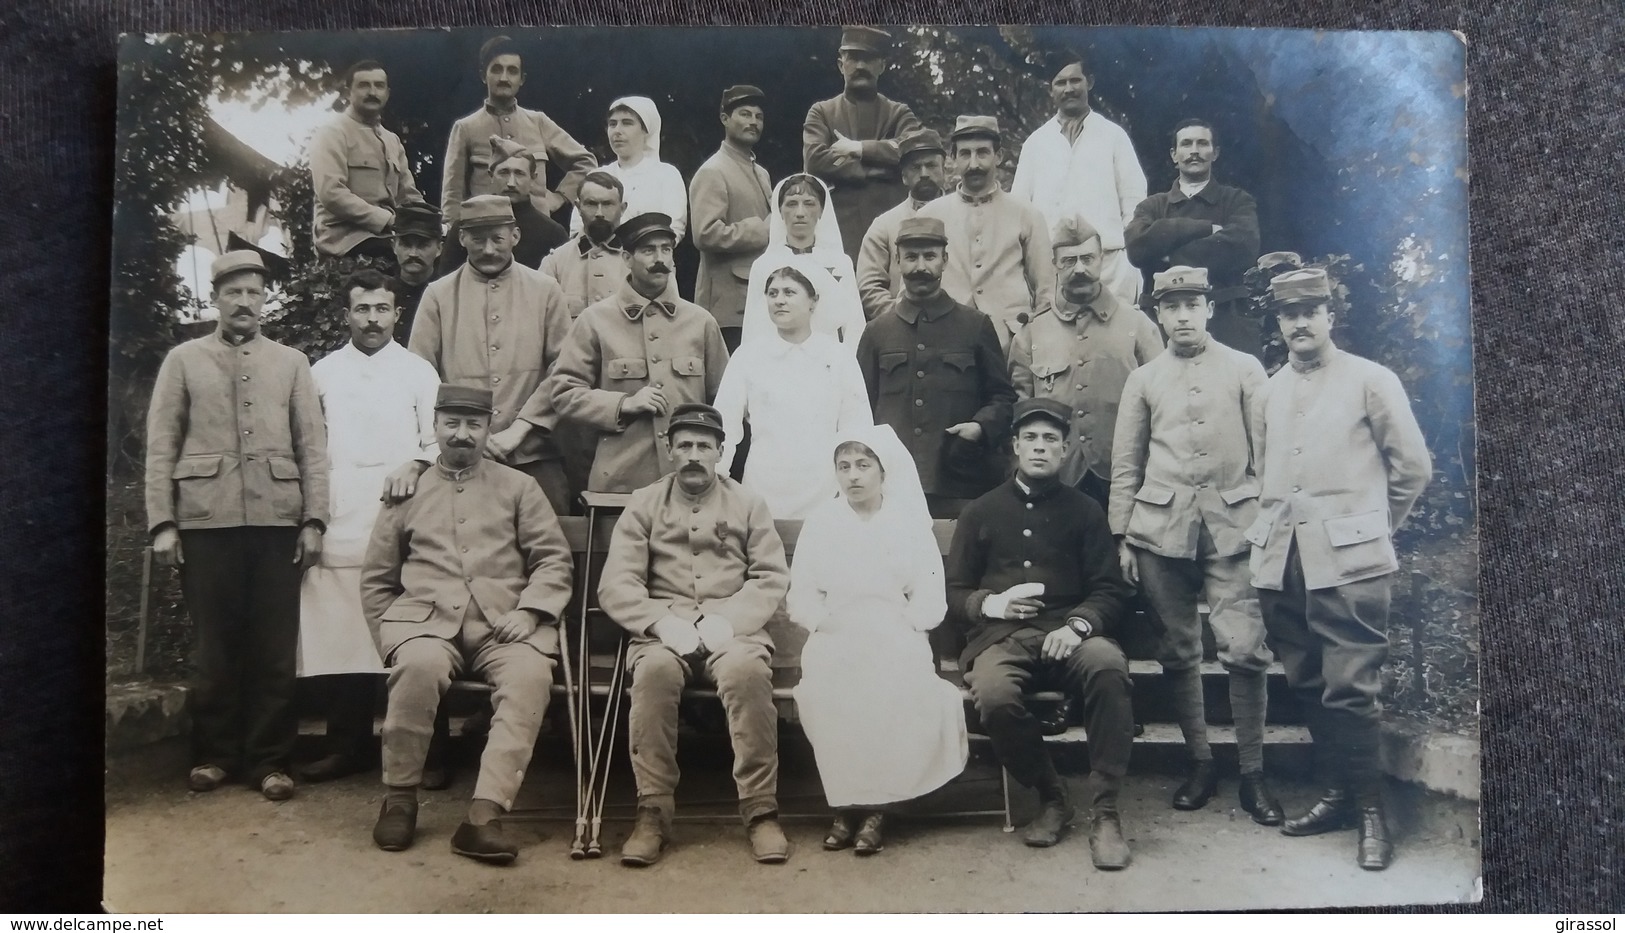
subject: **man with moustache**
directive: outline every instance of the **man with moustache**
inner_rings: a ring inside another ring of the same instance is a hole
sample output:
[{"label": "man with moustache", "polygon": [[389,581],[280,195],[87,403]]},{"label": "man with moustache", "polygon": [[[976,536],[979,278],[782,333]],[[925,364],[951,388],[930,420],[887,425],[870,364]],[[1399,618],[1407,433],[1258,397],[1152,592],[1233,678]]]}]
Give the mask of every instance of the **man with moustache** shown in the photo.
[{"label": "man with moustache", "polygon": [[960,662],[978,714],[999,759],[1013,778],[1038,792],[1041,810],[1025,831],[1024,843],[1034,847],[1054,846],[1075,815],[1067,786],[1044,747],[1042,726],[1022,698],[1029,689],[1058,688],[1082,701],[1088,737],[1091,858],[1097,870],[1127,867],[1131,854],[1122,833],[1117,801],[1129,761],[1134,731],[1128,663],[1113,636],[1123,618],[1127,588],[1119,574],[1116,550],[1105,515],[1094,501],[1059,480],[1059,473],[1071,412],[1054,399],[1040,398],[1017,402],[1012,419],[1017,473],[967,507],[957,523],[946,567],[949,618],[961,626],[968,638]]},{"label": "man with moustache", "polygon": [[790,846],[777,821],[777,714],[772,695],[772,640],[764,627],[788,591],[789,575],[784,548],[763,498],[717,471],[724,435],[720,413],[707,404],[688,403],[675,406],[666,427],[665,446],[676,471],[635,492],[615,526],[598,593],[603,611],[633,637],[626,662],[632,677],[629,744],[638,793],[637,822],[620,855],[623,866],[648,866],[657,861],[670,838],[677,783],[678,706],[684,686],[693,678],[714,683],[728,721],[740,811],[756,861],[773,864],[787,861]]},{"label": "man with moustache", "polygon": [[951,294],[992,319],[1002,348],[1008,350],[1012,337],[1036,311],[1053,304],[1054,277],[1049,229],[1042,214],[1031,205],[1008,195],[1001,189],[997,173],[1002,160],[1001,138],[996,119],[989,116],[960,116],[950,137],[953,161],[961,180],[957,191],[922,208],[919,216],[941,219],[953,244],[942,285]]},{"label": "man with moustache", "polygon": [[[518,44],[506,36],[498,36],[483,44],[479,54],[481,78],[488,94],[482,107],[453,123],[443,168],[442,209],[448,221],[457,221],[461,203],[470,196],[500,193],[500,187],[492,171],[492,156],[489,141],[492,136],[517,143],[532,155],[537,164],[533,175],[538,181],[527,196],[537,212],[549,217],[576,197],[582,178],[598,166],[595,157],[544,113],[518,106],[517,95],[526,80]],[[563,174],[556,192],[546,189],[546,163],[554,164]]]},{"label": "man with moustache", "polygon": [[1258,320],[1249,313],[1250,299],[1242,278],[1258,255],[1260,238],[1256,204],[1247,191],[1213,181],[1213,164],[1219,156],[1216,132],[1209,121],[1188,117],[1175,126],[1170,154],[1179,174],[1170,190],[1149,196],[1136,207],[1133,218],[1125,229],[1127,257],[1148,277],[1176,265],[1206,269],[1213,287],[1213,314],[1207,330],[1224,345],[1258,356],[1263,352]]},{"label": "man with moustache", "polygon": [[1302,269],[1276,276],[1270,283],[1270,296],[1289,354],[1289,364],[1272,376],[1255,407],[1263,468],[1259,518],[1245,534],[1252,546],[1250,565],[1269,639],[1307,718],[1325,791],[1307,812],[1288,818],[1281,829],[1288,836],[1305,836],[1358,826],[1356,863],[1368,871],[1386,869],[1394,853],[1383,806],[1378,730],[1392,580],[1398,566],[1393,537],[1431,477],[1431,457],[1403,386],[1391,370],[1338,348],[1332,340],[1331,282],[1323,269]]},{"label": "man with moustache", "polygon": [[396,261],[399,288],[396,293],[398,316],[394,326],[395,339],[404,344],[408,337],[425,289],[434,276],[437,263],[442,251],[441,216],[437,208],[425,202],[403,206],[398,212],[392,231],[392,246]]},{"label": "man with moustache", "polygon": [[878,92],[878,79],[885,70],[892,37],[888,32],[865,26],[846,26],[842,32],[837,64],[845,85],[841,95],[813,104],[804,120],[803,137],[804,170],[829,183],[844,248],[855,265],[862,238],[877,216],[899,202],[906,192],[900,181],[898,140],[921,125],[908,106],[891,100]]},{"label": "man with moustache", "polygon": [[470,671],[493,686],[490,730],[468,814],[450,839],[453,852],[480,861],[505,865],[517,856],[517,846],[500,823],[520,789],[547,706],[559,644],[557,624],[571,594],[572,561],[569,547],[549,502],[529,477],[484,457],[495,400],[488,388],[441,384],[434,403],[438,459],[418,480],[414,496],[384,508],[372,531],[361,574],[361,601],[379,650],[388,665],[388,705],[382,733],[384,798],[373,832],[374,844],[387,851],[402,851],[413,843],[418,812],[417,794],[438,706],[453,678]]},{"label": "man with moustache", "polygon": [[495,395],[486,454],[531,476],[543,489],[556,513],[568,514],[573,500],[558,448],[549,437],[555,420],[543,384],[571,325],[562,290],[550,276],[514,262],[513,250],[520,236],[509,199],[494,194],[470,198],[460,205],[459,237],[468,261],[428,286],[407,347],[433,364],[443,381],[467,387],[489,388]]},{"label": "man with moustache", "polygon": [[413,494],[422,468],[435,460],[434,406],[440,378],[431,365],[392,339],[398,315],[399,282],[370,267],[350,274],[342,284],[350,342],[312,365],[312,371],[326,423],[330,469],[331,511],[320,560],[303,577],[300,600],[299,677],[317,677],[326,694],[326,755],[300,768],[300,779],[317,783],[363,771],[370,757],[377,676],[384,670],[360,603],[361,562],[380,506],[380,493],[399,499]]},{"label": "man with moustache", "polygon": [[926,204],[942,196],[946,182],[945,150],[940,137],[934,130],[920,129],[904,135],[898,142],[901,179],[909,195],[901,202],[877,217],[863,238],[856,267],[858,286],[866,317],[872,320],[891,307],[902,290],[901,275],[897,266],[895,240],[901,222],[916,215]]},{"label": "man with moustache", "polygon": [[1083,56],[1064,54],[1056,59],[1049,93],[1058,113],[1028,137],[1023,145],[1011,190],[1012,197],[1031,203],[1042,212],[1051,230],[1065,217],[1079,218],[1100,233],[1103,251],[1100,278],[1123,304],[1136,305],[1142,282],[1139,273],[1124,255],[1124,229],[1147,192],[1147,181],[1126,131],[1090,107],[1089,94],[1095,83]]},{"label": "man with moustache", "polygon": [[941,286],[950,245],[940,219],[914,216],[901,222],[895,243],[905,292],[892,307],[869,324],[859,341],[857,356],[877,422],[890,425],[913,456],[933,518],[954,518],[972,500],[997,484],[1000,472],[994,456],[1006,434],[1015,396],[991,319],[953,299]]},{"label": "man with moustache", "polygon": [[769,173],[756,162],[754,148],[760,139],[764,123],[765,95],[758,87],[737,84],[724,91],[720,111],[725,136],[720,148],[697,169],[689,188],[689,210],[694,242],[701,255],[694,302],[714,314],[730,352],[739,346],[748,281],[752,264],[768,246],[771,185]]},{"label": "man with moustache", "polygon": [[205,792],[238,777],[273,801],[293,797],[294,785],[286,772],[297,733],[294,703],[301,575],[319,560],[329,511],[329,472],[324,424],[317,390],[305,354],[262,337],[260,329],[267,271],[257,250],[240,250],[221,255],[211,266],[211,299],[220,314],[216,332],[179,344],[166,355],[157,375],[148,416],[145,501],[154,554],[162,565],[179,567],[182,590],[194,631],[196,674],[189,700],[192,731],[191,790]]},{"label": "man with moustache", "polygon": [[572,321],[588,306],[610,296],[626,279],[626,254],[613,233],[621,221],[625,206],[623,182],[609,173],[596,171],[586,176],[581,185],[577,208],[584,219],[583,231],[547,255],[542,261],[540,271],[553,277],[563,288]]},{"label": "man with moustache", "polygon": [[675,236],[667,215],[646,212],[623,223],[615,233],[627,253],[628,274],[619,290],[585,309],[572,327],[549,381],[551,400],[561,417],[577,422],[596,434],[597,443],[587,489],[604,492],[631,492],[656,481],[673,470],[669,446],[663,443],[672,412],[682,404],[713,402],[728,358],[716,320],[700,306],[679,298],[671,279]]},{"label": "man with moustache", "polygon": [[1109,519],[1126,581],[1139,587],[1163,624],[1159,658],[1192,763],[1190,774],[1173,795],[1175,810],[1201,809],[1217,790],[1218,774],[1207,735],[1202,673],[1203,637],[1197,602],[1205,598],[1221,664],[1226,670],[1241,771],[1240,802],[1256,823],[1278,826],[1285,818],[1264,777],[1263,738],[1267,708],[1266,669],[1274,658],[1265,646],[1265,630],[1247,568],[1249,546],[1244,533],[1258,515],[1258,439],[1251,409],[1267,378],[1258,359],[1218,342],[1205,328],[1213,311],[1206,269],[1178,266],[1156,273],[1151,294],[1170,344],[1165,351],[1127,376],[1115,429]]},{"label": "man with moustache", "polygon": [[[517,228],[517,240],[513,247],[514,261],[538,270],[544,259],[569,238],[566,228],[534,206],[531,194],[540,185],[537,161],[522,145],[494,136],[489,141],[491,152],[490,171],[498,194],[509,199]],[[447,233],[447,246],[440,262],[439,274],[443,276],[451,273],[466,261],[466,250],[460,242],[461,221],[454,221]]]},{"label": "man with moustache", "polygon": [[1057,225],[1054,242],[1055,300],[1014,336],[1009,355],[1010,377],[1020,398],[1054,398],[1070,412],[1070,428],[1059,475],[1062,483],[1080,489],[1105,508],[1109,500],[1113,437],[1122,390],[1130,373],[1162,353],[1163,343],[1156,327],[1138,308],[1121,301],[1101,280],[1104,257],[1101,235],[1084,221],[1069,216]]},{"label": "man with moustache", "polygon": [[343,113],[314,132],[309,145],[309,160],[313,191],[313,243],[320,254],[331,257],[360,255],[387,259],[393,254],[389,235],[399,208],[425,199],[416,187],[401,138],[381,125],[381,114],[390,97],[387,74],[379,62],[367,60],[354,64],[346,74],[347,105]]}]

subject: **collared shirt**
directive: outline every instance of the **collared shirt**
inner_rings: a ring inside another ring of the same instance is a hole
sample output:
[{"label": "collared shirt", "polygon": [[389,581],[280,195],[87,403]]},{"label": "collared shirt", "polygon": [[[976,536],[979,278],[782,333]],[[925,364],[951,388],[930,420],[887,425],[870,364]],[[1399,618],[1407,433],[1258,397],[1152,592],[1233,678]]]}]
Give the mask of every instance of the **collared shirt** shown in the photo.
[{"label": "collared shirt", "polygon": [[1067,440],[1061,475],[1063,482],[1074,485],[1089,471],[1106,480],[1111,473],[1111,446],[1123,389],[1130,373],[1162,353],[1163,343],[1158,327],[1140,310],[1124,305],[1104,286],[1096,298],[1081,310],[1062,300],[1053,308],[1040,312],[1012,341],[1009,358],[1011,379],[1020,398],[1045,397],[1057,399],[1073,410],[1072,430]]},{"label": "collared shirt", "polygon": [[647,635],[652,626],[667,614],[695,622],[701,615],[726,619],[737,636],[770,645],[764,626],[781,605],[790,584],[785,550],[763,498],[722,475],[698,497],[684,491],[673,474],[636,490],[615,526],[598,588],[599,603],[609,617],[634,635]]},{"label": "collared shirt", "polygon": [[467,264],[428,286],[416,316],[408,348],[430,362],[449,384],[489,388],[494,394],[491,431],[503,431],[525,412],[523,419],[537,427],[508,458],[510,463],[522,464],[560,456],[547,437],[555,419],[542,388],[547,373],[557,357],[571,323],[562,290],[552,277],[512,262],[504,271],[489,277]]},{"label": "collared shirt", "polygon": [[395,207],[423,199],[412,176],[409,163],[399,136],[378,124],[366,124],[348,110],[317,129],[310,139],[309,158],[314,195],[312,228],[315,247],[326,256],[342,256],[361,242],[384,231],[393,220]]},{"label": "collared shirt", "polygon": [[448,224],[458,218],[461,202],[471,196],[500,193],[490,171],[491,153],[489,140],[492,135],[518,142],[526,147],[537,162],[536,173],[538,178],[546,178],[546,163],[551,162],[564,174],[557,188],[559,194],[573,201],[577,197],[582,179],[599,166],[593,155],[543,112],[512,105],[500,108],[488,103],[454,123],[449,138],[444,163],[442,189],[442,213]]},{"label": "collared shirt", "polygon": [[1403,386],[1393,372],[1375,362],[1328,345],[1319,367],[1302,372],[1285,366],[1271,377],[1254,407],[1262,443],[1261,516],[1251,529],[1253,584],[1259,588],[1281,590],[1290,545],[1296,540],[1307,589],[1316,590],[1379,576],[1398,569],[1391,535],[1403,522],[1431,477],[1431,457]]},{"label": "collared shirt", "polygon": [[[712,402],[729,359],[716,321],[703,309],[676,296],[674,288],[659,300],[644,299],[625,281],[615,293],[585,309],[570,330],[548,383],[550,397],[560,415],[598,431],[598,444],[587,488],[594,491],[631,492],[672,471],[671,461],[663,439],[671,410],[686,402]],[[648,384],[661,388],[667,403],[667,414],[622,417],[621,403]],[[652,304],[657,313],[645,313]]]},{"label": "collared shirt", "polygon": [[960,301],[984,313],[994,321],[1002,346],[1008,347],[1011,335],[1023,326],[1017,315],[1029,316],[1053,302],[1055,276],[1048,224],[1038,209],[995,188],[986,194],[974,197],[959,189],[922,207],[917,216],[940,219],[944,224],[948,241],[946,268],[942,287]]},{"label": "collared shirt", "polygon": [[[966,507],[958,520],[945,569],[949,618],[964,629],[967,643],[960,660],[967,669],[982,650],[1024,627],[1053,632],[1074,617],[1087,620],[1098,634],[1111,635],[1121,619],[1129,591],[1122,579],[1116,546],[1099,505],[1081,491],[1059,482],[1026,489],[1012,477]],[[1019,583],[1043,583],[1042,610],[1031,620],[1018,621],[985,619],[981,610],[986,598]]]},{"label": "collared shirt", "polygon": [[751,429],[751,441],[742,482],[763,496],[776,519],[803,519],[818,503],[836,495],[835,477],[829,459],[839,432],[873,424],[865,384],[852,351],[828,335],[815,333],[799,344],[789,343],[776,334],[743,344],[729,361],[714,402],[723,419],[726,440],[722,448],[721,468],[726,471],[732,462],[747,419]]},{"label": "collared shirt", "polygon": [[925,204],[906,199],[877,217],[863,238],[856,265],[858,288],[866,317],[872,320],[890,308],[902,291],[901,274],[897,261],[895,238],[902,221],[914,217]]},{"label": "collared shirt", "polygon": [[1251,408],[1267,380],[1262,366],[1255,357],[1226,346],[1209,336],[1199,352],[1187,355],[1173,346],[1129,375],[1123,391],[1114,435],[1109,516],[1112,532],[1145,549],[1170,558],[1197,559],[1200,530],[1206,529],[1218,558],[1244,553],[1249,548],[1244,533],[1257,517],[1259,486],[1254,452],[1258,444]]},{"label": "collared shirt", "polygon": [[364,559],[360,583],[363,612],[386,661],[398,645],[416,636],[455,641],[470,656],[493,635],[493,625],[514,608],[534,610],[543,622],[525,642],[546,654],[557,653],[558,639],[556,622],[572,595],[572,559],[569,546],[545,494],[528,475],[489,460],[455,472],[439,462],[420,477],[413,497],[384,507],[374,527]]},{"label": "collared shirt", "polygon": [[171,523],[182,530],[247,526],[295,526],[312,521],[325,525],[329,519],[329,470],[325,427],[315,383],[305,354],[257,334],[235,344],[219,331],[181,343],[166,355],[155,381],[148,417],[145,493],[149,532]]},{"label": "collared shirt", "polygon": [[595,244],[583,232],[552,252],[542,262],[540,271],[553,277],[563,288],[572,322],[587,306],[610,296],[625,282],[627,274],[626,254],[612,237],[609,244]]},{"label": "collared shirt", "polygon": [[1101,234],[1102,247],[1108,251],[1124,248],[1124,229],[1139,202],[1147,196],[1147,181],[1127,133],[1118,125],[1094,110],[1084,118],[1083,129],[1075,141],[1069,141],[1061,128],[1059,116],[1052,118],[1035,131],[1023,144],[1010,195],[1034,205],[1043,213],[1048,231],[1064,216],[1082,216]]},{"label": "collared shirt", "polygon": [[[992,456],[1008,432],[1014,395],[993,325],[985,316],[957,302],[943,290],[923,304],[906,295],[865,329],[856,353],[876,422],[890,425],[913,456],[925,493],[952,498],[973,498],[996,484],[998,470]],[[973,421],[982,427],[982,441],[972,442],[946,433],[946,427]]]},{"label": "collared shirt", "polygon": [[[1260,238],[1256,204],[1247,191],[1210,181],[1197,191],[1188,193],[1177,181],[1169,190],[1152,195],[1138,205],[1125,231],[1128,258],[1144,272],[1148,292],[1151,276],[1176,264],[1207,269],[1215,286],[1240,286],[1243,275],[1259,256]],[[1212,231],[1215,224],[1224,227],[1218,233]]]},{"label": "collared shirt", "polygon": [[[625,209],[622,216],[629,219],[648,212],[660,212],[672,218],[672,226],[677,242],[681,243],[687,229],[688,205],[688,193],[686,185],[678,169],[669,163],[646,156],[634,166],[626,167],[617,160],[601,166],[597,169],[620,180],[623,184]],[[584,228],[579,210],[573,210],[569,230],[572,235],[580,234]]]}]

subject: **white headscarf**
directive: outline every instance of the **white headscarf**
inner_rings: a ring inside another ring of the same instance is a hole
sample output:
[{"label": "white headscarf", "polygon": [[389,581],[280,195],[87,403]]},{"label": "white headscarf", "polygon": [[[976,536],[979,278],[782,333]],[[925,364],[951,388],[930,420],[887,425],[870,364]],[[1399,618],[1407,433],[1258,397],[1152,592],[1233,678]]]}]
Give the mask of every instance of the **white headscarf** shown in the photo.
[{"label": "white headscarf", "polygon": [[660,161],[661,118],[655,103],[649,98],[641,96],[628,96],[615,99],[608,111],[612,114],[616,109],[623,108],[630,110],[640,118],[647,133],[646,156],[656,162]]},{"label": "white headscarf", "polygon": [[843,243],[829,188],[822,180],[810,174],[798,173],[782,180],[775,186],[770,207],[768,251],[778,246],[787,249],[787,228],[780,209],[781,192],[785,185],[793,181],[809,179],[823,190],[823,210],[815,227],[813,253],[830,252],[844,255]]},{"label": "white headscarf", "polygon": [[[768,275],[779,268],[790,266],[806,273],[817,291],[819,301],[813,324],[815,332],[836,336],[847,346],[854,349],[866,323],[851,261],[844,252],[838,223],[827,185],[815,176],[798,174],[780,181],[774,188],[769,223],[769,245],[753,263],[747,286],[741,336],[742,343],[775,334],[764,298]],[[814,243],[809,253],[797,254],[787,244],[787,229],[779,207],[780,195],[785,185],[799,179],[809,179],[818,185],[825,195],[824,208],[815,227]],[[823,275],[807,273],[815,265]]]},{"label": "white headscarf", "polygon": [[831,466],[833,470],[834,453],[843,444],[850,442],[862,443],[874,452],[884,472],[881,492],[883,497],[880,513],[904,527],[923,527],[929,532],[932,527],[932,520],[913,457],[899,439],[891,426],[885,423],[841,431],[831,449]]},{"label": "white headscarf", "polygon": [[815,256],[790,253],[786,249],[783,253],[767,254],[772,260],[761,265],[761,280],[754,294],[748,296],[742,324],[741,341],[745,342],[776,334],[777,329],[773,322],[765,293],[773,273],[782,268],[791,268],[805,276],[816,294],[812,322],[812,332],[834,335],[841,323],[832,312],[839,305],[838,284]]}]

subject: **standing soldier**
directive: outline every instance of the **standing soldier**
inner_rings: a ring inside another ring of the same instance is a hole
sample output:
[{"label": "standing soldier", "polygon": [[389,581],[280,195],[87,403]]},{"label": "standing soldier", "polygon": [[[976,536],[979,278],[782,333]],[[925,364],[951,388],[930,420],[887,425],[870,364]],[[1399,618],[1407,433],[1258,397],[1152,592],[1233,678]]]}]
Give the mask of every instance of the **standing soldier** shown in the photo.
[{"label": "standing soldier", "polygon": [[861,240],[877,216],[899,202],[906,195],[898,170],[900,138],[921,125],[908,106],[891,100],[878,92],[878,80],[884,71],[892,37],[888,32],[864,26],[844,27],[837,60],[844,84],[841,95],[813,104],[803,124],[804,170],[826,182],[833,190],[834,206],[845,251],[855,264]]},{"label": "standing soldier", "polygon": [[426,202],[405,206],[398,212],[393,229],[393,250],[398,268],[397,277],[401,286],[397,296],[398,318],[394,327],[395,339],[404,344],[409,337],[416,312],[428,283],[433,279],[442,250],[441,216],[439,210]]},{"label": "standing soldier", "polygon": [[258,251],[244,250],[225,253],[213,263],[211,300],[220,313],[217,331],[176,346],[164,359],[155,383],[147,425],[146,503],[153,550],[161,563],[180,567],[183,594],[194,629],[198,672],[191,700],[193,763],[188,782],[193,791],[211,791],[230,778],[242,777],[270,800],[287,800],[295,788],[286,771],[298,729],[293,700],[296,673],[301,575],[320,558],[329,508],[329,474],[324,426],[317,391],[306,356],[260,335],[267,273]]},{"label": "standing soldier", "polygon": [[309,157],[313,194],[313,240],[317,251],[326,256],[366,255],[382,258],[391,256],[390,232],[400,207],[425,200],[415,184],[401,138],[381,125],[381,116],[390,96],[387,74],[379,62],[368,60],[354,64],[346,74],[347,106],[343,113],[315,131],[310,142]]},{"label": "standing soldier", "polygon": [[1257,439],[1251,409],[1267,378],[1258,360],[1215,339],[1205,329],[1213,308],[1205,269],[1177,266],[1156,274],[1152,295],[1169,342],[1166,351],[1128,375],[1115,428],[1109,517],[1125,579],[1140,588],[1164,625],[1160,658],[1165,678],[1171,685],[1180,725],[1193,762],[1191,774],[1174,794],[1173,807],[1182,810],[1201,809],[1217,789],[1218,776],[1207,735],[1201,665],[1203,649],[1197,602],[1206,597],[1221,664],[1226,668],[1241,769],[1240,799],[1243,808],[1262,825],[1279,825],[1284,818],[1263,774],[1263,734],[1267,708],[1266,671],[1271,661],[1256,595],[1248,579],[1246,530],[1258,514]]},{"label": "standing soldier", "polygon": [[[531,152],[513,141],[494,136],[489,139],[491,154],[489,169],[497,194],[509,199],[518,235],[513,251],[516,262],[534,269],[539,269],[546,256],[570,237],[565,227],[536,208],[532,195],[538,188],[545,190],[545,179],[539,173],[542,167]],[[460,220],[452,223],[447,233],[447,246],[440,265],[440,275],[450,274],[468,258],[460,236],[462,225]]]},{"label": "standing soldier", "polygon": [[1252,545],[1251,568],[1270,642],[1305,710],[1326,789],[1309,811],[1286,820],[1281,832],[1299,837],[1358,826],[1357,864],[1368,870],[1386,869],[1393,855],[1382,802],[1378,744],[1382,668],[1387,656],[1391,579],[1398,566],[1392,537],[1431,478],[1431,459],[1403,386],[1390,369],[1337,348],[1331,339],[1330,282],[1323,269],[1302,269],[1272,278],[1269,290],[1290,361],[1269,380],[1257,408],[1263,455],[1261,514],[1246,535]]},{"label": "standing soldier", "polygon": [[701,256],[694,301],[715,316],[730,352],[739,346],[746,296],[746,286],[753,263],[768,245],[771,184],[769,173],[756,162],[754,148],[760,139],[764,123],[765,98],[760,88],[739,84],[723,92],[721,114],[725,138],[720,148],[697,170],[688,188],[693,237]]},{"label": "standing soldier", "polygon": [[608,297],[624,283],[626,276],[626,253],[613,233],[621,222],[625,206],[621,181],[606,172],[592,172],[583,180],[578,201],[578,209],[584,218],[583,230],[543,259],[539,270],[554,278],[564,291],[571,320],[575,320],[586,307]]},{"label": "standing soldier", "polygon": [[615,234],[628,252],[628,275],[618,292],[584,310],[571,331],[548,384],[559,415],[597,432],[596,451],[587,488],[594,491],[631,493],[673,471],[670,450],[662,441],[673,409],[685,403],[713,401],[728,358],[716,321],[704,309],[677,296],[671,281],[675,236],[667,216],[652,212],[625,221]]},{"label": "standing soldier", "polygon": [[945,150],[939,134],[935,130],[921,129],[904,135],[899,141],[899,171],[909,194],[904,200],[877,217],[864,236],[857,262],[858,287],[867,319],[872,320],[890,308],[902,291],[901,275],[897,263],[895,238],[902,221],[917,215],[920,209],[943,194],[946,183]]}]

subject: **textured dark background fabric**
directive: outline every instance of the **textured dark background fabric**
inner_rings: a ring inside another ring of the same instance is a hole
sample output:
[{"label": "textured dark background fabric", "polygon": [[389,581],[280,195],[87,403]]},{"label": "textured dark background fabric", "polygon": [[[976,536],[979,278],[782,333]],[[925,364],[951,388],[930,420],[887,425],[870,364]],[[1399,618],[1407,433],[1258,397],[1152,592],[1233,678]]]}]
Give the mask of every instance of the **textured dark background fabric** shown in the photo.
[{"label": "textured dark background fabric", "polygon": [[1484,910],[1570,912],[1625,909],[1625,590],[1625,427],[1621,295],[1625,288],[1625,224],[1620,220],[1625,162],[1625,36],[1618,2],[1485,4],[1349,0],[1317,6],[1299,0],[997,3],[797,4],[785,0],[642,3],[318,0],[247,3],[242,0],[15,0],[0,11],[0,218],[0,464],[0,515],[5,515],[0,633],[0,910],[95,910],[100,896],[101,832],[103,437],[117,34],[128,32],[370,28],[415,25],[843,22],[1049,22],[1459,30],[1469,41],[1474,299],[1482,512]]}]

